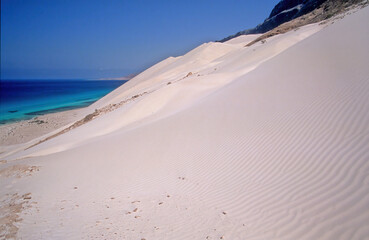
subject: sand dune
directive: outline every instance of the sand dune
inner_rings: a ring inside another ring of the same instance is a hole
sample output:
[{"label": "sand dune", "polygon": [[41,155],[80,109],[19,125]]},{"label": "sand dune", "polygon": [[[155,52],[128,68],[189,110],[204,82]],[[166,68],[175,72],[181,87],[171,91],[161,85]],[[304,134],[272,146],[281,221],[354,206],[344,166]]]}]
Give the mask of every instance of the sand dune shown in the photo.
[{"label": "sand dune", "polygon": [[[6,169],[7,176],[1,174],[2,206],[24,194],[30,193],[24,201],[31,205],[19,213],[23,220],[16,223],[18,237],[26,239],[276,239],[369,239],[369,67],[369,30],[367,26],[369,11],[368,7],[333,23],[308,25],[297,30],[277,36],[249,47],[244,47],[252,38],[242,37],[223,43],[210,43],[202,45],[182,57],[169,58],[142,73],[89,108],[86,112],[130,99],[120,107],[64,134],[25,150],[41,138],[0,154],[3,160],[0,169]],[[13,178],[8,176],[11,169],[27,169],[26,173]],[[29,172],[27,166],[35,168],[38,172]],[[144,93],[135,99],[130,97]]]}]

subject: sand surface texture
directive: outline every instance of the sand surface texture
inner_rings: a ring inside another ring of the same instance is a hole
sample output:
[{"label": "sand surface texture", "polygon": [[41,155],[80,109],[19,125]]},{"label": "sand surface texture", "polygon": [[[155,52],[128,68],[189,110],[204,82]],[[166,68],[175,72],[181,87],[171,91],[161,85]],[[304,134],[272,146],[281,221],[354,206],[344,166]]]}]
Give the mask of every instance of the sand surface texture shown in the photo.
[{"label": "sand surface texture", "polygon": [[4,148],[0,156],[1,222],[0,238],[37,239],[289,239],[369,239],[369,30],[369,8],[367,7],[333,22],[309,25],[246,47],[258,35],[242,37],[223,43],[205,43],[182,57],[169,58],[148,69],[83,111],[94,115],[81,125],[46,141],[40,142],[52,133],[26,143]]}]

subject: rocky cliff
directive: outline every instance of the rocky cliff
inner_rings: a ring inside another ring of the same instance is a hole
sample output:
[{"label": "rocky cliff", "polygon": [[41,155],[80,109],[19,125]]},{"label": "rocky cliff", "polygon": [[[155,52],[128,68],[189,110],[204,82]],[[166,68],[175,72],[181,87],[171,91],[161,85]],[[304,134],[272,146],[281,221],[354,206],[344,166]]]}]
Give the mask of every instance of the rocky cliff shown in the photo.
[{"label": "rocky cliff", "polygon": [[319,9],[319,17],[313,18],[317,21],[320,21],[330,17],[340,12],[344,9],[353,4],[356,4],[362,2],[367,2],[369,1],[355,0],[282,0],[273,8],[269,16],[265,21],[254,28],[241,31],[233,35],[226,37],[219,42],[224,42],[241,35],[254,34],[262,34],[274,29],[282,24],[290,21],[310,13]]}]

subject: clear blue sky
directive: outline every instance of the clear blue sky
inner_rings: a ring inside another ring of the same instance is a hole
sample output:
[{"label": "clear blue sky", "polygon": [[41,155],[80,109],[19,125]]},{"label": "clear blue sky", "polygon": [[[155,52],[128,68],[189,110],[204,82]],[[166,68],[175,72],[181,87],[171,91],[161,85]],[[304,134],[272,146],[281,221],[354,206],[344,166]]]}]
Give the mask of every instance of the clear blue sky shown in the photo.
[{"label": "clear blue sky", "polygon": [[1,79],[46,79],[118,77],[141,71],[167,57],[182,55],[202,43],[221,39],[242,30],[253,27],[262,22],[268,15],[278,0],[128,0],[1,0]]}]

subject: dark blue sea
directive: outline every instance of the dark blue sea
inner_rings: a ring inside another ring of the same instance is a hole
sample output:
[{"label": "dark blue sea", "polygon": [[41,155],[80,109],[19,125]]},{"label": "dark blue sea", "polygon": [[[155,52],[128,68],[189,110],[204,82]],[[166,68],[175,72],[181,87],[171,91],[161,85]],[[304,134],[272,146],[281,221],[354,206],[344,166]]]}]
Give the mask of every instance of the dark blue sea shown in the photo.
[{"label": "dark blue sea", "polygon": [[91,104],[126,82],[127,81],[106,80],[102,81],[88,80],[0,80],[0,124],[2,124],[32,118],[44,114],[68,110],[89,106]]}]

